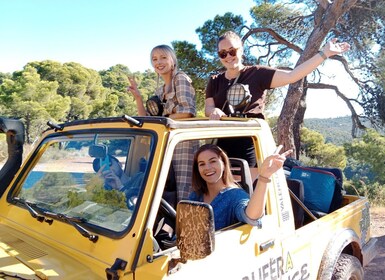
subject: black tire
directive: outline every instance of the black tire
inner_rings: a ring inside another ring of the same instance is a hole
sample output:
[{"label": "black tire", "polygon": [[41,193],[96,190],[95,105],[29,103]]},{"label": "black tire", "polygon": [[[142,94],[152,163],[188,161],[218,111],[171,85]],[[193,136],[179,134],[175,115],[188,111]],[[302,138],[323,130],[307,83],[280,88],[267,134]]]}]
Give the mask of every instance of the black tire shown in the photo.
[{"label": "black tire", "polygon": [[364,278],[364,271],[362,266],[360,262],[356,257],[349,255],[345,254],[341,254],[341,255],[338,260],[332,275],[332,280],[363,280]]}]

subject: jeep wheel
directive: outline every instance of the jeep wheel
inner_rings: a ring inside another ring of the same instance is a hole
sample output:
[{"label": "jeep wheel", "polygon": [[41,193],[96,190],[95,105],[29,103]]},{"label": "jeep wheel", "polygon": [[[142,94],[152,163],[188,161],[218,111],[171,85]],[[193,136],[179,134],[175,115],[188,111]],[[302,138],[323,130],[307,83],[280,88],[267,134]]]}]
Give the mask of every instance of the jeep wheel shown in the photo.
[{"label": "jeep wheel", "polygon": [[362,280],[364,275],[364,271],[362,266],[360,262],[356,257],[349,255],[345,254],[341,254],[341,255],[338,260],[335,268],[333,272],[332,280]]}]

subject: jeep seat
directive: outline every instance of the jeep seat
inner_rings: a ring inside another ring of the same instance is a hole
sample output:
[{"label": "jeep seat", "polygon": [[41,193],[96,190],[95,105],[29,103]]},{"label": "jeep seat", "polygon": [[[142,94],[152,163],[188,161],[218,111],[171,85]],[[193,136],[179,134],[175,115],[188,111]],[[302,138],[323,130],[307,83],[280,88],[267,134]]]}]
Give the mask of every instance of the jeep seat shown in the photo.
[{"label": "jeep seat", "polygon": [[239,158],[229,158],[232,173],[234,177],[234,178],[241,187],[251,196],[253,192],[253,189],[252,178],[248,163],[246,160]]}]

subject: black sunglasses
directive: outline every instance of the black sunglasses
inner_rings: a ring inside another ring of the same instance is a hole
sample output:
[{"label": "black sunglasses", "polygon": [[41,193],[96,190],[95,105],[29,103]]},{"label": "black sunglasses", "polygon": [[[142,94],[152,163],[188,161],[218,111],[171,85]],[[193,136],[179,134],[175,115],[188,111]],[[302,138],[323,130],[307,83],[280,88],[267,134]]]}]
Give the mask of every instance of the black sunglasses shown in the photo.
[{"label": "black sunglasses", "polygon": [[231,54],[229,55],[233,57],[236,56],[238,48],[237,50],[237,48],[233,48],[228,51],[224,50],[218,51],[218,56],[222,59],[223,59],[227,57],[227,54]]}]

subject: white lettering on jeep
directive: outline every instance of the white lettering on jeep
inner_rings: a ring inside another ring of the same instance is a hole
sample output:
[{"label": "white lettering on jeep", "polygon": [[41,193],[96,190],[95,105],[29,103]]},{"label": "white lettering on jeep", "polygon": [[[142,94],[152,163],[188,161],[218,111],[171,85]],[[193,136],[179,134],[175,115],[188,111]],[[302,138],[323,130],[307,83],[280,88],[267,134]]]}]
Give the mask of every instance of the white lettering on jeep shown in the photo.
[{"label": "white lettering on jeep", "polygon": [[280,279],[293,280],[304,280],[309,279],[310,276],[307,263],[302,264],[299,268],[294,268],[290,254],[288,252],[286,263],[286,267],[285,272],[283,269],[284,265],[282,257],[272,258],[267,262],[259,267],[249,275],[242,278],[242,280],[269,280],[267,279],[274,280]]}]

